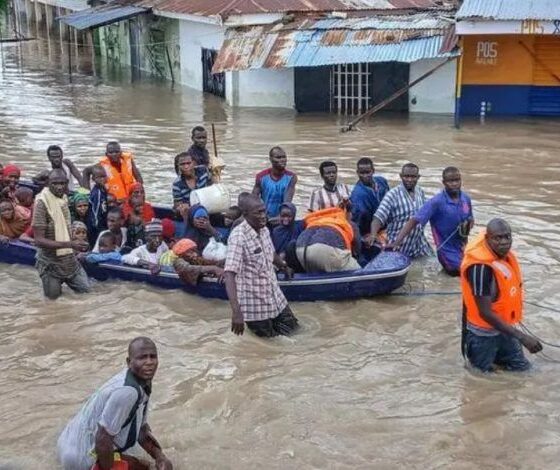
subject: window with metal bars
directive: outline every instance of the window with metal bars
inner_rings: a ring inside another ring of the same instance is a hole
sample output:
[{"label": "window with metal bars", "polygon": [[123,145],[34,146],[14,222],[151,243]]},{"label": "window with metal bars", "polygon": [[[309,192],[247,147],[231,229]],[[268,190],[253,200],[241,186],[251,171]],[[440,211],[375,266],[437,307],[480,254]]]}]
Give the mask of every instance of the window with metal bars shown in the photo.
[{"label": "window with metal bars", "polygon": [[356,64],[341,64],[333,66],[331,70],[331,112],[348,115],[360,114],[366,111],[371,106],[370,85],[370,68],[368,63],[360,63]]}]

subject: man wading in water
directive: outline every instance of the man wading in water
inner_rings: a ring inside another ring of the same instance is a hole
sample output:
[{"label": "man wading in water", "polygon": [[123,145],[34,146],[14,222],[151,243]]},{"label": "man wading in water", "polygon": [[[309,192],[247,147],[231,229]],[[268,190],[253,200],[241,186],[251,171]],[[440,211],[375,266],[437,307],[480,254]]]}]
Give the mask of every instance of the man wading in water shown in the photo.
[{"label": "man wading in water", "polygon": [[68,424],[60,436],[58,442],[59,457],[64,470],[89,470],[96,464],[95,470],[110,470],[116,458],[124,460],[128,465],[128,470],[149,470],[149,465],[131,456],[122,453],[131,448],[138,443],[155,461],[155,470],[172,470],[173,466],[163,452],[160,445],[153,435],[147,421],[147,411],[151,390],[152,381],[158,366],[158,356],[156,346],[150,338],[139,337],[132,340],[128,347],[127,368],[113,377],[92,395],[78,413]]},{"label": "man wading in water", "polygon": [[522,344],[533,354],[543,350],[539,341],[515,328],[522,322],[523,298],[522,276],[517,258],[511,249],[512,241],[511,229],[508,223],[501,219],[493,219],[488,224],[486,230],[467,245],[461,267],[461,285],[463,297],[463,316],[462,349],[472,366],[484,372],[490,372],[500,367],[510,371],[523,371],[530,368],[530,363],[523,355]]},{"label": "man wading in water", "polygon": [[297,329],[298,323],[278,285],[274,265],[291,277],[292,272],[285,262],[276,254],[267,227],[266,208],[261,199],[253,195],[248,195],[242,200],[241,209],[245,220],[234,228],[228,240],[228,246],[224,277],[228,296],[232,309],[232,331],[239,336],[243,334],[245,322],[250,330],[258,336],[269,337],[280,335],[289,335]]},{"label": "man wading in water", "polygon": [[36,266],[42,282],[44,293],[49,299],[56,299],[61,295],[63,282],[77,292],[86,292],[90,289],[87,275],[73,252],[86,252],[89,248],[87,241],[71,241],[70,232],[71,217],[66,196],[68,188],[68,179],[64,169],[56,169],[49,172],[48,187],[43,189],[36,199],[33,213],[32,226],[34,234],[35,244],[38,248],[36,258]]}]

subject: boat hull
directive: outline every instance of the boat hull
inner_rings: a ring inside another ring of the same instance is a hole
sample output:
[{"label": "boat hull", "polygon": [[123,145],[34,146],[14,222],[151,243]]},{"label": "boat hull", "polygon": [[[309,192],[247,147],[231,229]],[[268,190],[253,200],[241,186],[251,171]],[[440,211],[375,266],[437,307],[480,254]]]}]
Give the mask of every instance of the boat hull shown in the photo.
[{"label": "boat hull", "polygon": [[[279,284],[288,301],[346,300],[387,294],[400,287],[404,284],[410,265],[408,257],[399,253],[382,253],[365,268],[357,271],[319,274],[297,274],[291,281],[280,277]],[[114,263],[103,263],[96,265],[86,263],[84,266],[89,276],[101,281],[105,281],[113,279],[136,282],[141,282],[167,289],[181,289],[189,293],[208,298],[228,299],[224,285],[211,278],[204,278],[195,286],[185,284],[173,271],[163,271],[157,275],[153,275],[146,269]],[[35,262],[35,247],[15,241],[0,247],[0,262],[33,266]]]}]

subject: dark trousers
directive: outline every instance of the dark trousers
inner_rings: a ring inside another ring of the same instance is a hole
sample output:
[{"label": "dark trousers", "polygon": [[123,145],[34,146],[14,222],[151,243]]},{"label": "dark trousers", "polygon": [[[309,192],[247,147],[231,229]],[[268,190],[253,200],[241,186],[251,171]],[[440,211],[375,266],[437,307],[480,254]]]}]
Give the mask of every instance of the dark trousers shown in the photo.
[{"label": "dark trousers", "polygon": [[297,318],[293,314],[293,313],[288,305],[277,317],[271,319],[256,321],[250,321],[246,322],[247,327],[256,335],[260,337],[272,337],[280,335],[288,336],[294,333],[299,327]]},{"label": "dark trousers", "polygon": [[509,371],[523,371],[528,370],[531,366],[529,361],[525,358],[521,344],[519,340],[510,336],[502,334],[494,336],[479,336],[467,330],[465,339],[466,355],[472,366],[484,372],[490,372],[499,367]]}]

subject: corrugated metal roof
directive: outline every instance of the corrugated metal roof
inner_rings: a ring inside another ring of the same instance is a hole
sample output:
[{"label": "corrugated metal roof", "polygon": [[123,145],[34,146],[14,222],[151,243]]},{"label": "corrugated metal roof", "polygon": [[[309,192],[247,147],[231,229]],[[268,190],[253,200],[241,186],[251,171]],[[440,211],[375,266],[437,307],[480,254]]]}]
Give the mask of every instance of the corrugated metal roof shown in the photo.
[{"label": "corrugated metal roof", "polygon": [[101,26],[110,24],[130,18],[150,11],[150,9],[131,5],[107,4],[79,11],[75,13],[57,18],[61,22],[80,30],[91,28],[96,28]]},{"label": "corrugated metal roof", "polygon": [[457,14],[457,19],[467,19],[474,18],[496,20],[524,20],[528,19],[541,20],[556,20],[560,19],[560,0],[464,0],[463,4],[460,8]]},{"label": "corrugated metal roof", "polygon": [[[294,25],[285,25],[259,26],[229,29],[217,57],[213,71],[218,72],[229,70],[314,66],[349,63],[395,61],[410,63],[422,59],[453,56],[454,45],[449,37],[452,25],[449,19],[435,17],[429,18],[425,15],[415,15],[404,17],[387,17],[386,28],[380,18],[358,18],[342,20],[304,20]],[[410,26],[415,23],[421,26],[416,28]]]},{"label": "corrugated metal roof", "polygon": [[[359,11],[368,10],[405,10],[412,9],[421,10],[437,8],[442,9],[442,4],[440,0],[141,0],[137,5],[149,6],[159,11],[180,14],[207,16],[220,16],[224,18],[233,15],[268,13],[301,12]],[[456,0],[445,0],[450,6]]]},{"label": "corrugated metal roof", "polygon": [[62,8],[73,11],[78,11],[83,10],[89,8],[86,0],[41,0],[41,3],[45,3],[44,4]]}]

